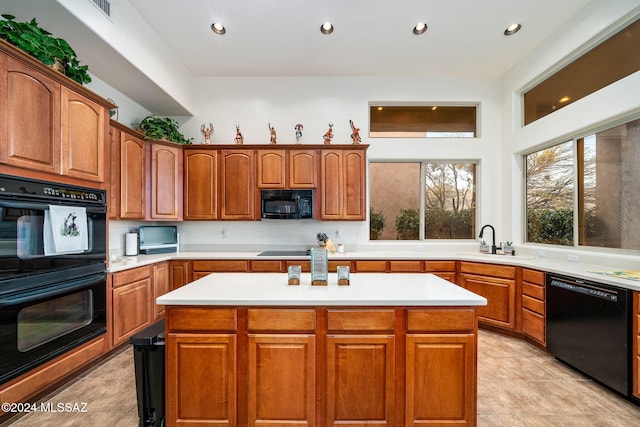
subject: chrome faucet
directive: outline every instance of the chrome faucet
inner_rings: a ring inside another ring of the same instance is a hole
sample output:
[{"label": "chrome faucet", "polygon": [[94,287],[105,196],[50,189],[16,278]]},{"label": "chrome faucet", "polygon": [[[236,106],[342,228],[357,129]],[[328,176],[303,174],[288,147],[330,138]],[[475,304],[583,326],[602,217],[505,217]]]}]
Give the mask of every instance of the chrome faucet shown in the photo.
[{"label": "chrome faucet", "polygon": [[496,239],[495,230],[493,226],[488,224],[482,227],[479,236],[479,238],[483,238],[483,233],[485,228],[487,227],[491,228],[492,232],[492,241],[491,252],[492,254],[496,254],[497,247],[496,246]]}]

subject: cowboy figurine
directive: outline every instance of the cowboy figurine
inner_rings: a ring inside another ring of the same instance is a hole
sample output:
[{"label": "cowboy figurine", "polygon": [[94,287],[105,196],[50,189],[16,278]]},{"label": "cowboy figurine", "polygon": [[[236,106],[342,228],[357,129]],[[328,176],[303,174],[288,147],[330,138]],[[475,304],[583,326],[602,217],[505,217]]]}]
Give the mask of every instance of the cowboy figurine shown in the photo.
[{"label": "cowboy figurine", "polygon": [[273,128],[269,122],[268,126],[270,131],[270,143],[272,144],[276,144],[276,131],[274,127]]},{"label": "cowboy figurine", "polygon": [[301,124],[296,124],[294,128],[295,130],[296,143],[300,144],[300,140],[302,136],[303,125]]},{"label": "cowboy figurine", "polygon": [[332,129],[333,125],[333,124],[330,123],[328,126],[329,126],[329,128],[327,132],[323,135],[324,143],[325,144],[330,144],[331,140],[333,137]]},{"label": "cowboy figurine", "polygon": [[349,121],[352,131],[351,137],[353,141],[353,144],[358,144],[361,142],[361,138],[359,134],[359,128],[356,128],[352,120],[349,120]]},{"label": "cowboy figurine", "polygon": [[240,145],[243,144],[243,137],[238,124],[237,126],[236,124],[236,135],[234,139],[236,144]]}]

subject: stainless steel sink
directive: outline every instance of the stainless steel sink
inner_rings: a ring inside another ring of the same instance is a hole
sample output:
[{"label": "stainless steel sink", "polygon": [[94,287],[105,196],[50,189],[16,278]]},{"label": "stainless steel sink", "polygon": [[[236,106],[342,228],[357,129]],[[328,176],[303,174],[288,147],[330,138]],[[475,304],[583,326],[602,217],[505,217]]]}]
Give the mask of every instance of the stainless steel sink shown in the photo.
[{"label": "stainless steel sink", "polygon": [[309,256],[309,250],[271,250],[269,251],[265,251],[258,254],[258,256],[265,256],[286,257],[290,257]]},{"label": "stainless steel sink", "polygon": [[507,260],[505,261],[512,260],[514,261],[519,260],[531,260],[534,258],[530,256],[513,255],[501,254],[495,254],[476,252],[459,252],[455,254],[467,257],[490,258],[496,258],[502,260]]}]

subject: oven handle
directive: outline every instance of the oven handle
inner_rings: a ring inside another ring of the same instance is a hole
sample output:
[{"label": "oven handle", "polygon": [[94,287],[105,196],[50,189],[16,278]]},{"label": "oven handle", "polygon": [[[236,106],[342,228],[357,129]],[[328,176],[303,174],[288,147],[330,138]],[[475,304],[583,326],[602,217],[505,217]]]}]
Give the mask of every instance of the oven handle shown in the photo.
[{"label": "oven handle", "polygon": [[0,299],[0,307],[12,306],[31,302],[37,300],[52,297],[77,290],[89,287],[97,282],[104,282],[106,287],[106,273],[98,273],[92,275],[49,286],[45,288],[41,286],[35,289],[31,289],[14,293]]},{"label": "oven handle", "polygon": [[[20,209],[43,210],[49,210],[49,206],[55,203],[39,203],[35,202],[15,201],[0,200],[0,207],[13,208]],[[106,213],[106,207],[91,205],[87,205],[77,202],[68,202],[63,205],[66,206],[80,206],[85,207],[86,211],[89,212]]]}]

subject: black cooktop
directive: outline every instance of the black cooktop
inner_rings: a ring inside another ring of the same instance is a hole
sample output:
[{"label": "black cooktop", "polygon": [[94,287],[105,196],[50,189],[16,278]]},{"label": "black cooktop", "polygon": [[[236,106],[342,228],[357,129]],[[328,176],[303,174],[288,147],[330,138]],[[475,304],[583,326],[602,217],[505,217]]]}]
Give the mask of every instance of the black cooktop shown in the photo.
[{"label": "black cooktop", "polygon": [[278,256],[282,257],[299,256],[309,256],[310,254],[309,250],[273,250],[269,251],[265,251],[258,254],[258,256]]}]

